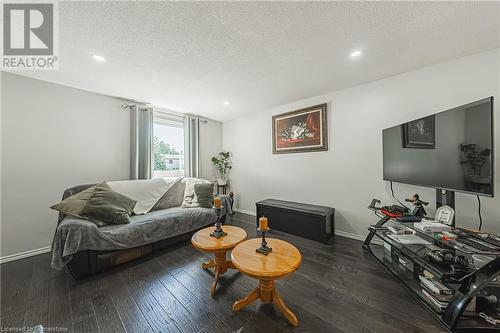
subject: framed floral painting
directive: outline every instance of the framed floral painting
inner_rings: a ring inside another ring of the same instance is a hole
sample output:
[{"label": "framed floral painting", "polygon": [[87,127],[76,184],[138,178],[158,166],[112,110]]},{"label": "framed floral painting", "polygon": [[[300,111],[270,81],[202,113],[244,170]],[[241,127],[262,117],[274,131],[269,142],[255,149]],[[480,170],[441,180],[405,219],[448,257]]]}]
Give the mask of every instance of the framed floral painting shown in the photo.
[{"label": "framed floral painting", "polygon": [[324,151],[328,150],[327,122],[327,105],[326,103],[278,115],[272,117],[273,139],[273,154],[306,152],[319,151]]}]

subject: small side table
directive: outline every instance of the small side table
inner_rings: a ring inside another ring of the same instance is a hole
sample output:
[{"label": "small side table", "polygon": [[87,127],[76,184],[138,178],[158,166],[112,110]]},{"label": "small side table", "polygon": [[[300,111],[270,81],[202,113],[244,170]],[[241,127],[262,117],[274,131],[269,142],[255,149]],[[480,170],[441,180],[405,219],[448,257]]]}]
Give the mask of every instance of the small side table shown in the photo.
[{"label": "small side table", "polygon": [[267,238],[268,246],[273,249],[267,256],[256,252],[256,250],[261,244],[261,238],[255,238],[243,242],[235,247],[231,254],[233,265],[243,273],[249,276],[259,280],[259,286],[252,291],[244,298],[233,303],[233,310],[238,311],[250,304],[259,299],[264,303],[274,303],[277,307],[286,317],[292,325],[297,326],[298,320],[294,313],[287,307],[275,287],[274,280],[289,276],[299,268],[302,258],[298,249],[290,243],[280,240],[272,238]]},{"label": "small side table", "polygon": [[247,238],[247,234],[245,230],[234,226],[225,225],[221,228],[228,234],[217,239],[209,234],[215,230],[213,226],[202,229],[195,233],[192,237],[191,242],[194,247],[201,251],[209,253],[214,253],[214,259],[211,260],[202,264],[203,269],[215,268],[215,277],[211,287],[211,292],[212,298],[215,294],[216,288],[219,277],[227,271],[227,269],[235,269],[235,268],[231,261],[226,259],[226,252],[232,249]]},{"label": "small side table", "polygon": [[[227,188],[228,187],[226,183],[226,185],[221,185],[217,184],[217,194],[222,194],[226,194]],[[220,190],[222,190],[222,193],[221,192]]]}]

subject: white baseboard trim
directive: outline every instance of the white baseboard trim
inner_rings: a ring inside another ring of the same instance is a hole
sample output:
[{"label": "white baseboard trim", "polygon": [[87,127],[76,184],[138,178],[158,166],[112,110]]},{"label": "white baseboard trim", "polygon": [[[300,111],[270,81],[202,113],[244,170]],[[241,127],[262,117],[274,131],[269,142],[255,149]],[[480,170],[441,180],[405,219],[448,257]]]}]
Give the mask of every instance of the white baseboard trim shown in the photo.
[{"label": "white baseboard trim", "polygon": [[233,208],[234,211],[245,214],[253,216],[256,216],[256,212],[248,210],[237,208]]},{"label": "white baseboard trim", "polygon": [[[27,251],[23,252],[2,257],[0,257],[0,264],[8,263],[9,262],[22,259],[41,254],[51,252],[51,246],[41,248]],[[335,230],[335,235],[338,236],[352,239],[360,241],[364,241],[367,236],[350,233],[338,230]],[[255,217],[256,213],[248,210],[240,209],[235,208],[234,211],[245,214],[250,215]],[[373,238],[372,242],[377,243],[382,243],[377,240]]]},{"label": "white baseboard trim", "polygon": [[335,230],[335,235],[338,236],[352,239],[356,240],[363,241],[365,240],[366,236],[347,232],[338,230]]},{"label": "white baseboard trim", "polygon": [[51,246],[41,248],[27,251],[19,253],[6,256],[0,257],[0,264],[2,264],[13,261],[18,260],[37,255],[50,252],[51,250]]},{"label": "white baseboard trim", "polygon": [[[335,230],[335,236],[338,236],[356,240],[365,242],[366,236],[367,235],[363,235],[355,234],[338,230]],[[371,243],[379,245],[383,245],[383,241],[376,237],[374,237],[373,239],[372,237]]]},{"label": "white baseboard trim", "polygon": [[[352,239],[360,241],[364,241],[366,239],[366,235],[363,235],[355,234],[335,229],[335,235],[338,236]],[[237,212],[253,216],[256,216],[256,212],[255,212],[248,210],[237,208],[232,209]],[[381,244],[382,242],[377,239],[373,238],[372,242],[377,244]]]}]

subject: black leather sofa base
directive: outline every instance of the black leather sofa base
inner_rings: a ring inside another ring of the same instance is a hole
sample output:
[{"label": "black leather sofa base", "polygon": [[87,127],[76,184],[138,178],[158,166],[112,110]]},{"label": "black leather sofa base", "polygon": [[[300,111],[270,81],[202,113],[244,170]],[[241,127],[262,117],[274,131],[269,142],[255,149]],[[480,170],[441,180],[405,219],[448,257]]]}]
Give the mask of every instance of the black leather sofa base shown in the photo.
[{"label": "black leather sofa base", "polygon": [[280,200],[272,199],[266,199],[256,203],[256,220],[258,227],[258,221],[260,217],[265,216],[269,219],[269,226],[271,230],[278,230],[320,242],[327,243],[329,239],[334,233],[334,217],[335,209],[330,207],[320,206]]},{"label": "black leather sofa base", "polygon": [[80,251],[74,254],[71,260],[67,264],[66,266],[73,277],[77,279],[96,274],[107,270],[117,266],[134,260],[148,255],[154,252],[162,250],[174,244],[188,240],[189,240],[196,231],[190,232],[162,240],[152,243],[133,248],[113,251],[100,251],[90,250]]}]

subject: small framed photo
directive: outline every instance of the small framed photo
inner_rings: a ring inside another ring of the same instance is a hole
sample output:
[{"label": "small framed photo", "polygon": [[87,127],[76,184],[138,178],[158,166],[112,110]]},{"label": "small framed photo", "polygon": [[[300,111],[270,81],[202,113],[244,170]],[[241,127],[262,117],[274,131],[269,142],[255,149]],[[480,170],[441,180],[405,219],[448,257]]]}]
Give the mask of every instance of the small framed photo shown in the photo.
[{"label": "small framed photo", "polygon": [[273,154],[293,153],[319,151],[324,151],[328,150],[327,122],[327,103],[318,105],[277,115],[272,117],[273,147]]},{"label": "small framed photo", "polygon": [[435,117],[436,116],[432,115],[427,117],[422,118],[406,123],[402,125],[403,143],[403,148],[435,149]]},{"label": "small framed photo", "polygon": [[453,220],[455,212],[454,209],[449,206],[444,205],[444,206],[439,207],[436,212],[435,218],[438,222],[443,223],[450,226],[453,224]]}]

